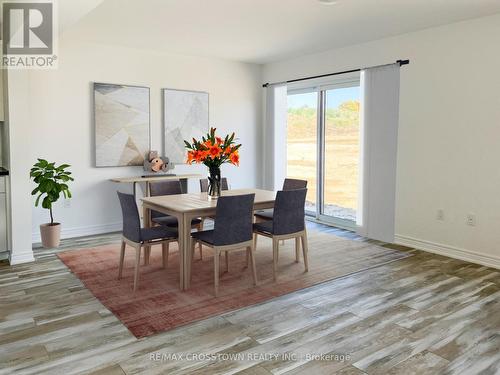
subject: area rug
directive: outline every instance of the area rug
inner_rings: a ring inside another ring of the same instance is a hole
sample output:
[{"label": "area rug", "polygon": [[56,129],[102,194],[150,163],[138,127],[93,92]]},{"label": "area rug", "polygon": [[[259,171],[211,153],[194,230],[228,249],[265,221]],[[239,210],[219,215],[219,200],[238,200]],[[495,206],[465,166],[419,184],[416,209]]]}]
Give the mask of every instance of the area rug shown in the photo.
[{"label": "area rug", "polygon": [[[320,283],[396,260],[411,256],[411,253],[394,250],[363,242],[340,238],[330,234],[310,231],[308,235],[309,241],[309,272],[304,273],[304,262],[296,263],[294,241],[290,240],[280,246],[279,257],[278,282],[272,282],[272,248],[270,239],[259,237],[256,254],[258,286],[253,287],[250,269],[246,268],[245,251],[230,253],[229,272],[220,273],[219,297],[215,298],[213,294],[213,257],[210,248],[204,248],[202,261],[197,248],[193,265],[191,288],[183,293],[179,289],[179,261],[176,242],[171,245],[168,269],[162,269],[161,246],[157,245],[152,248],[150,265],[141,267],[140,283],[137,293],[132,291],[135,250],[127,247],[122,280],[117,280],[120,244],[107,245],[93,248],[62,252],[57,255],[98,299],[123,322],[136,337],[140,338],[206,318],[255,304]],[[225,262],[221,258],[221,272],[225,270]]]}]

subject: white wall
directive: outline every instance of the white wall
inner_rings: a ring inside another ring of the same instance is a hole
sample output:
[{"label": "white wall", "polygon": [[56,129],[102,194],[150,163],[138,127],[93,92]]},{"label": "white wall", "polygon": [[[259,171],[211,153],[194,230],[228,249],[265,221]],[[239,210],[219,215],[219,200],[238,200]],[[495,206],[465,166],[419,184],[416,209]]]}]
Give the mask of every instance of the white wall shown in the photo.
[{"label": "white wall", "polygon": [[[66,162],[72,165],[75,181],[72,185],[73,198],[70,207],[65,207],[62,202],[55,206],[55,219],[63,223],[63,238],[120,229],[121,215],[116,195],[117,185],[107,181],[113,177],[140,175],[143,167],[95,168],[93,164],[94,141],[93,134],[92,81],[146,86],[150,87],[152,148],[162,152],[162,116],[161,88],[171,88],[206,91],[210,93],[210,123],[222,133],[235,131],[242,144],[240,167],[228,166],[223,167],[223,175],[227,176],[232,187],[252,187],[259,184],[261,108],[261,66],[214,59],[160,54],[150,51],[105,45],[91,44],[81,41],[78,35],[68,32],[61,38],[59,46],[59,68],[54,71],[30,71],[29,89],[30,99],[30,136],[33,143],[24,145],[23,149],[27,160],[26,167],[40,157],[61,163]],[[24,214],[33,215],[31,230],[34,242],[39,240],[39,224],[47,222],[49,214],[41,208],[32,208]],[[172,173],[206,173],[204,166],[189,166],[183,165],[175,168]],[[190,190],[199,189],[197,180],[191,181]]]},{"label": "white wall", "polygon": [[[500,64],[500,15],[496,15],[417,32],[286,61],[265,65],[263,69],[263,80],[271,82],[392,62],[402,58],[410,58],[411,64],[402,68],[401,87],[396,230],[399,242],[469,260],[500,267],[500,145],[500,76],[497,71]],[[477,227],[467,226],[465,222],[468,212],[477,215]],[[437,209],[444,209],[445,221],[436,221]]]},{"label": "white wall", "polygon": [[29,72],[25,70],[8,71],[8,89],[6,97],[8,98],[7,119],[2,136],[9,136],[9,147],[3,147],[6,153],[4,162],[9,169],[9,174],[7,182],[8,208],[8,228],[10,232],[9,236],[10,264],[24,263],[34,260],[29,232],[32,222],[30,193],[32,189],[29,179],[29,172],[31,165],[29,158],[34,140],[31,131],[29,115]]}]

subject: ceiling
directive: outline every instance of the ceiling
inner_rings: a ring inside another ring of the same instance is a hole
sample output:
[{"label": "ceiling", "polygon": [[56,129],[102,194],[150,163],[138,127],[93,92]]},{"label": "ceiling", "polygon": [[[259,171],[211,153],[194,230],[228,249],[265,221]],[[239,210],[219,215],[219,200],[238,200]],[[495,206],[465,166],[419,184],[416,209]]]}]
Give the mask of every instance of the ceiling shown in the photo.
[{"label": "ceiling", "polygon": [[171,53],[215,57],[253,63],[267,63],[414,31],[435,26],[488,15],[500,12],[500,0],[340,0],[334,5],[325,5],[316,0],[103,0],[76,24],[84,38],[96,42],[163,51]]},{"label": "ceiling", "polygon": [[86,15],[103,2],[104,0],[64,0],[57,3],[58,21],[58,32],[61,33],[70,28]]}]

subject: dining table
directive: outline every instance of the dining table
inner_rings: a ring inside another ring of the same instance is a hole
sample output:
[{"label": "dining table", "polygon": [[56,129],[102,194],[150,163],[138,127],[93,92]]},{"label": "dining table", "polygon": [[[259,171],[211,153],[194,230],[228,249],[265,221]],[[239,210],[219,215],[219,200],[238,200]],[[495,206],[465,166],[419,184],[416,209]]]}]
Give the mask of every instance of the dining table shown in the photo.
[{"label": "dining table", "polygon": [[[191,251],[191,222],[193,218],[215,217],[216,213],[217,199],[210,199],[206,193],[190,193],[183,194],[147,197],[140,199],[142,200],[144,227],[149,228],[152,226],[151,217],[151,210],[176,217],[178,221],[179,268],[179,284],[180,290],[187,290],[190,286],[190,273],[192,256]],[[267,190],[257,189],[234,189],[222,191],[221,196],[231,196],[249,194],[255,194],[254,205],[254,211],[271,208],[273,208],[276,196],[276,192]],[[145,261],[150,251],[150,248],[146,247],[145,252]]]}]

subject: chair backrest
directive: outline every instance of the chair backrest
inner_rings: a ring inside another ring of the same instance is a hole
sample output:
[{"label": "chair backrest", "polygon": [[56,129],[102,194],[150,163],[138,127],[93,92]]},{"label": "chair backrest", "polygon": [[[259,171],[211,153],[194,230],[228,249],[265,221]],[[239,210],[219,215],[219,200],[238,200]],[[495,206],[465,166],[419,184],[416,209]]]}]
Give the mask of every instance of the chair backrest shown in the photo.
[{"label": "chair backrest", "polygon": [[299,189],[295,190],[288,190],[278,191],[275,202],[273,216],[273,234],[279,235],[286,234],[290,234],[304,230],[305,222],[304,224],[305,212],[305,202],[307,191],[307,189]]},{"label": "chair backrest", "polygon": [[[208,192],[208,179],[201,179],[199,180],[200,184],[200,191],[203,192]],[[221,181],[221,190],[229,190],[227,178],[222,178]]]},{"label": "chair backrest", "polygon": [[307,188],[307,180],[304,180],[287,178],[284,181],[282,190],[292,190],[303,189]]},{"label": "chair backrest", "polygon": [[217,203],[214,227],[214,245],[219,246],[234,244],[251,240],[253,236],[253,207],[255,194],[249,194],[245,195],[223,196],[218,198]]},{"label": "chair backrest", "polygon": [[134,195],[117,192],[119,198],[122,211],[123,223],[123,236],[132,241],[137,243],[141,242],[141,229],[140,218]]},{"label": "chair backrest", "polygon": [[[178,194],[182,194],[182,189],[181,184],[179,180],[168,180],[166,181],[154,182],[150,183],[150,195],[153,196],[171,195]],[[155,218],[168,216],[157,211],[151,210],[151,218]]]},{"label": "chair backrest", "polygon": [[200,186],[200,190],[203,194],[203,192],[208,192],[208,179],[201,179],[199,180]]},{"label": "chair backrest", "polygon": [[182,194],[181,184],[179,180],[169,180],[165,181],[155,182],[150,183],[150,195],[153,196],[171,195],[178,194]]}]

